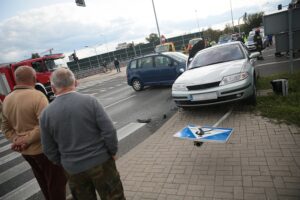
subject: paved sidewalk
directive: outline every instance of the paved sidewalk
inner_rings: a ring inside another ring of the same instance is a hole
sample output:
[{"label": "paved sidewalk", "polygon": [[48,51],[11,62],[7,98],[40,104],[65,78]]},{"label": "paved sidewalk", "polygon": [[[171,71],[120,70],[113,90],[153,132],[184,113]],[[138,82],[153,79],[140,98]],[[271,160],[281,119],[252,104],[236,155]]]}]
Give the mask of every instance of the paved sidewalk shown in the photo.
[{"label": "paved sidewalk", "polygon": [[[201,147],[195,147],[191,141],[174,138],[173,134],[180,130],[189,123],[200,125],[210,125],[216,122],[224,113],[199,111],[179,111],[155,133],[116,161],[124,186],[127,199],[141,200],[146,199],[168,199],[172,200],[195,199],[284,199],[300,199],[300,131],[299,127],[273,123],[267,119],[244,111],[234,111],[229,118],[218,127],[230,127],[235,129],[227,144],[204,143]],[[213,113],[208,115],[204,113]]]},{"label": "paved sidewalk", "polygon": [[126,67],[121,67],[121,72],[119,73],[115,71],[117,70],[113,69],[112,71],[109,71],[105,73],[100,73],[90,76],[84,78],[78,79],[79,83],[83,83],[96,80],[107,80],[117,77],[125,77],[126,75]]}]

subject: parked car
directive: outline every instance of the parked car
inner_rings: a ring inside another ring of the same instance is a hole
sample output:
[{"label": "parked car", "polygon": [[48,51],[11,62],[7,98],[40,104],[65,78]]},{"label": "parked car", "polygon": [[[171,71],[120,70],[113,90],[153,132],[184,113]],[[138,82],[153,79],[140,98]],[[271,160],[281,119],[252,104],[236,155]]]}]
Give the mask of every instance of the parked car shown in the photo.
[{"label": "parked car", "polygon": [[[249,51],[256,51],[256,45],[255,47],[256,43],[255,44],[254,39],[255,31],[250,31],[249,34],[248,38],[245,44],[247,47]],[[259,29],[261,30],[260,34],[262,39],[263,45],[263,49],[264,49],[269,46],[269,42],[268,37],[264,35],[264,33],[263,29]]]},{"label": "parked car", "polygon": [[232,40],[232,39],[231,35],[225,34],[223,35],[222,35],[219,37],[218,44],[223,44],[229,42],[233,41]]},{"label": "parked car", "polygon": [[249,51],[256,51],[256,43],[254,41],[254,35],[249,35],[245,44]]},{"label": "parked car", "polygon": [[257,57],[260,56],[258,52],[250,54],[245,46],[240,42],[231,42],[204,49],[198,52],[190,64],[188,68],[182,75],[177,78],[172,87],[172,96],[177,106],[182,107],[199,106],[217,104],[228,102],[244,100],[248,100],[249,103],[254,104],[256,103],[256,74],[253,66]]},{"label": "parked car", "polygon": [[161,53],[157,53],[144,56],[132,59],[129,63],[127,69],[127,79],[128,85],[132,86],[135,91],[139,91],[143,90],[144,86],[165,85],[172,85],[176,79],[185,69],[186,64],[187,60],[187,56],[185,54],[178,52],[165,52]]}]

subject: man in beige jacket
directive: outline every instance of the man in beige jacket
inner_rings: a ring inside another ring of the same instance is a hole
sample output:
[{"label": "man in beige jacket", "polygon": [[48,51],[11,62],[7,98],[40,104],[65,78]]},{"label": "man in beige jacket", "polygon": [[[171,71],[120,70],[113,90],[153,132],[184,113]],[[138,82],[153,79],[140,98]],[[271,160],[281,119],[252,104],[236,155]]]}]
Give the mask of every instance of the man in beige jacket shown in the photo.
[{"label": "man in beige jacket", "polygon": [[46,200],[65,200],[66,196],[66,178],[62,167],[51,163],[43,153],[40,138],[39,117],[44,108],[48,105],[48,101],[44,94],[34,89],[36,78],[36,73],[33,68],[26,66],[20,66],[15,72],[15,77],[16,85],[13,92],[8,95],[3,102],[3,108],[2,131],[7,139],[12,142],[12,150],[20,152],[24,158],[30,165],[44,195]]}]

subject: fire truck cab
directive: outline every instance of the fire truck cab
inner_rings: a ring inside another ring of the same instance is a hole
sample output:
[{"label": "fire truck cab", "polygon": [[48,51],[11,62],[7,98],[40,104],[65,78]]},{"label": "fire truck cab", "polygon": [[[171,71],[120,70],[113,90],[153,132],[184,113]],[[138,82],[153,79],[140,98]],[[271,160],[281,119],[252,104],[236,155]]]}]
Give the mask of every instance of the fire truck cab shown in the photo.
[{"label": "fire truck cab", "polygon": [[20,66],[29,66],[34,68],[36,72],[36,76],[37,80],[35,88],[40,91],[44,93],[47,97],[50,102],[54,98],[54,94],[51,88],[50,79],[51,73],[57,68],[62,66],[64,62],[63,59],[65,54],[50,54],[52,55],[47,55],[37,58],[29,59],[21,61],[16,63],[12,63],[7,65],[0,66],[0,99],[3,100],[13,89],[16,84],[14,75],[14,71]]}]

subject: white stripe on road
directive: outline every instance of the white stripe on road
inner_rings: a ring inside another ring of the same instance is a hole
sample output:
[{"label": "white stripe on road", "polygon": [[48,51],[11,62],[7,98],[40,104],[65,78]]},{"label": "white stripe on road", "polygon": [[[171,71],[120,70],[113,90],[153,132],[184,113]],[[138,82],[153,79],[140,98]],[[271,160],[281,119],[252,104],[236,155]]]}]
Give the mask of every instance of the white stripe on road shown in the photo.
[{"label": "white stripe on road", "polygon": [[122,99],[116,102],[106,106],[104,106],[105,109],[113,106],[117,104],[127,100],[137,95],[133,95],[131,96],[130,96],[124,99]]},{"label": "white stripe on road", "polygon": [[8,140],[4,138],[0,140],[0,144],[4,143],[8,141]]},{"label": "white stripe on road", "polygon": [[3,171],[0,175],[0,184],[1,184],[11,179],[28,170],[29,168],[30,170],[30,165],[25,161],[23,161],[23,162],[9,169],[4,172]]},{"label": "white stripe on road", "polygon": [[4,196],[1,197],[1,199],[6,200],[25,200],[32,196],[41,190],[35,178],[33,178],[33,179],[25,183],[19,187],[8,193]]},{"label": "white stripe on road", "polygon": [[[281,61],[279,62],[273,62],[261,64],[254,66],[257,67],[264,66],[276,64],[289,63],[289,61]],[[294,61],[296,61],[300,60],[300,58],[296,59],[292,60]]]},{"label": "white stripe on road", "polygon": [[2,165],[12,160],[21,156],[21,154],[17,152],[13,152],[9,154],[0,158],[0,165]]},{"label": "white stripe on road", "polygon": [[120,141],[134,132],[140,128],[146,125],[146,123],[130,123],[118,130],[117,131],[118,141]]},{"label": "white stripe on road", "polygon": [[226,117],[229,117],[232,112],[233,108],[232,108],[223,116],[221,116],[223,117],[219,119],[213,126],[214,127],[216,127],[220,124],[226,119],[228,118]]},{"label": "white stripe on road", "polygon": [[10,149],[11,145],[12,144],[8,144],[0,148],[0,153],[1,153],[9,149]]}]

